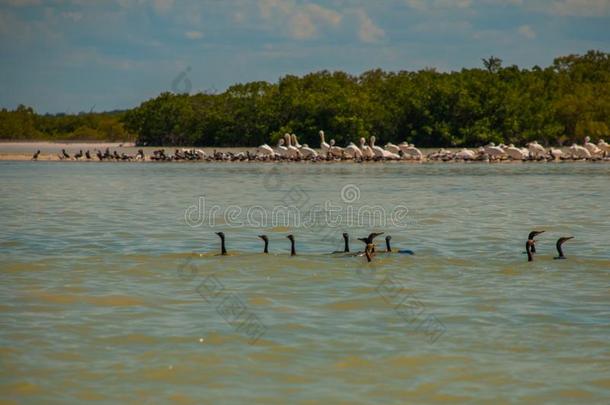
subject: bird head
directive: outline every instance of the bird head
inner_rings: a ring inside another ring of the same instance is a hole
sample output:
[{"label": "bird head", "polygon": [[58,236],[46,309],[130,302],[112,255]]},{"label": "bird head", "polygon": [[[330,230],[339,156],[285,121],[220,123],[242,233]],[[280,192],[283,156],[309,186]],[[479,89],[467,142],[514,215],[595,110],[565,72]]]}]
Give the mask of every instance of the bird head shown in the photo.
[{"label": "bird head", "polygon": [[224,232],[216,232],[217,235],[222,239],[224,239],[225,236]]},{"label": "bird head", "polygon": [[265,235],[258,235],[258,237],[262,239],[264,241],[268,241],[268,237]]},{"label": "bird head", "polygon": [[528,238],[530,240],[532,240],[537,236],[545,232],[544,230],[540,231],[533,231],[529,233]]},{"label": "bird head", "polygon": [[291,234],[286,236],[289,240],[293,241],[294,240],[294,236]]},{"label": "bird head", "polygon": [[372,242],[376,237],[381,235],[385,233],[383,232],[379,232],[381,233],[370,233],[368,237],[368,239]]}]

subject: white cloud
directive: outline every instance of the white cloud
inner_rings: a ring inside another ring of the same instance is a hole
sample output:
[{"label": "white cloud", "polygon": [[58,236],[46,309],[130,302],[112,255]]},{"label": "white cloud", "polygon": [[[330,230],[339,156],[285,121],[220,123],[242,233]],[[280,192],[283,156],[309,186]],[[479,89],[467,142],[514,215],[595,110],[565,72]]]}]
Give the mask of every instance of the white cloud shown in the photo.
[{"label": "white cloud", "polygon": [[200,39],[203,37],[203,33],[199,31],[188,31],[184,33],[185,37],[192,40]]},{"label": "white cloud", "polygon": [[326,8],[314,3],[298,4],[291,0],[259,0],[258,4],[261,17],[269,23],[279,26],[280,29],[288,32],[291,37],[295,39],[302,40],[313,38],[319,35],[320,28],[329,27],[336,27],[342,22],[342,15],[336,11]]},{"label": "white cloud", "polygon": [[356,12],[359,22],[359,26],[358,35],[361,41],[368,43],[373,43],[377,42],[382,39],[385,35],[385,31],[376,25],[366,13],[364,10],[357,10]]},{"label": "white cloud", "polygon": [[341,24],[342,16],[338,12],[320,6],[312,3],[305,5],[305,9],[310,15],[316,19],[327,23],[334,26]]},{"label": "white cloud", "polygon": [[520,34],[525,37],[531,39],[536,38],[537,35],[535,31],[528,25],[523,25],[518,28],[519,35]]},{"label": "white cloud", "polygon": [[292,37],[296,39],[305,39],[314,37],[317,33],[317,29],[310,17],[307,13],[299,11],[290,17],[290,22],[289,26]]}]

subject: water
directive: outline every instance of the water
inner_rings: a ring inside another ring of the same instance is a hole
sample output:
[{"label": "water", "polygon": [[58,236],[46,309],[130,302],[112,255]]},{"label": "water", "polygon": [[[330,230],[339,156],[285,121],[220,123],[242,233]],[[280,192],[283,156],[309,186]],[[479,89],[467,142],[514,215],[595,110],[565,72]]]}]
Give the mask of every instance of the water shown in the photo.
[{"label": "water", "polygon": [[[422,164],[102,164],[31,162],[0,162],[0,258],[0,397],[25,402],[179,402],[274,403],[319,401],[365,403],[522,401],[526,402],[607,403],[610,392],[610,277],[609,164]],[[414,250],[416,255],[379,254],[370,265],[362,258],[326,254],[342,248],[341,232],[349,231],[353,251],[363,247],[355,238],[369,233],[371,226],[299,227],[269,222],[261,229],[213,214],[215,226],[185,223],[185,210],[204,196],[206,207],[259,206],[267,212],[290,198],[302,209],[327,201],[342,207],[380,204],[389,216],[398,204],[409,209],[401,223],[384,225],[395,247]],[[528,263],[522,253],[527,232],[543,228],[534,262]],[[563,246],[568,260],[553,260],[555,239],[566,234],[576,237]],[[230,256],[218,257],[219,243],[214,231],[225,231]],[[271,255],[261,255],[260,233],[269,234]],[[290,257],[287,233],[295,234],[298,256]],[[344,195],[349,204],[341,199],[341,189],[347,185],[358,194]]]}]

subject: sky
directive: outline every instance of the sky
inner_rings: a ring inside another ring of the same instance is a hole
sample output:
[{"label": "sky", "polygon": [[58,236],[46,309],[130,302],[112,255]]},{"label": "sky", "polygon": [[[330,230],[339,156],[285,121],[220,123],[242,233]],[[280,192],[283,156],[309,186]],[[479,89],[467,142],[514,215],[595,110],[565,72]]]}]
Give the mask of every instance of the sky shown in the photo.
[{"label": "sky", "polygon": [[610,0],[198,0],[0,0],[0,107],[11,109],[22,103],[41,113],[103,111],[130,108],[165,91],[184,92],[220,92],[232,84],[258,80],[274,82],[286,74],[300,75],[319,70],[342,70],[356,75],[373,68],[388,70],[415,70],[433,67],[442,72],[482,66],[481,59],[493,55],[501,58],[504,65],[517,65],[521,67],[548,66],[557,57],[593,49],[610,52]]}]

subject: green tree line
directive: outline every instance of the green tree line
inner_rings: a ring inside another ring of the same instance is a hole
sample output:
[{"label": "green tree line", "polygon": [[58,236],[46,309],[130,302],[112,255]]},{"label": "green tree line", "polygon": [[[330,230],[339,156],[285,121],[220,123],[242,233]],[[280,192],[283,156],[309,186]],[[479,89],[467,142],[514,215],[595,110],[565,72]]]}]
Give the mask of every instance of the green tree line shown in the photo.
[{"label": "green tree line", "polygon": [[0,139],[9,140],[37,140],[60,141],[80,140],[93,141],[128,141],[137,139],[135,134],[130,134],[126,129],[122,120],[124,112],[87,113],[73,114],[48,114],[42,115],[36,114],[32,108],[20,104],[15,110],[11,111],[4,109],[0,109]]},{"label": "green tree line", "polygon": [[[516,66],[503,67],[500,59],[493,57],[483,60],[482,67],[445,73],[430,69],[415,71],[387,72],[377,69],[356,76],[341,72],[320,71],[300,77],[291,75],[283,76],[277,83],[255,82],[233,85],[220,94],[199,93],[194,95],[165,93],[121,114],[99,116],[98,126],[94,128],[81,122],[88,116],[69,116],[82,124],[78,127],[99,130],[100,121],[118,125],[125,137],[134,134],[139,145],[254,146],[264,143],[275,143],[284,132],[298,133],[300,142],[319,146],[318,130],[322,129],[340,145],[375,134],[379,143],[408,141],[421,146],[474,146],[492,142],[522,144],[533,139],[545,144],[565,144],[582,141],[586,135],[595,139],[610,135],[610,54],[597,51],[590,51],[583,55],[572,55],[556,58],[551,66],[522,69]],[[51,123],[55,120],[70,120],[65,117],[50,116],[47,127],[41,126],[38,115],[27,116],[22,110],[2,113],[19,116],[11,130],[18,133],[65,134],[74,137],[77,128],[57,130]],[[3,124],[0,128],[0,138],[7,134]]]}]

